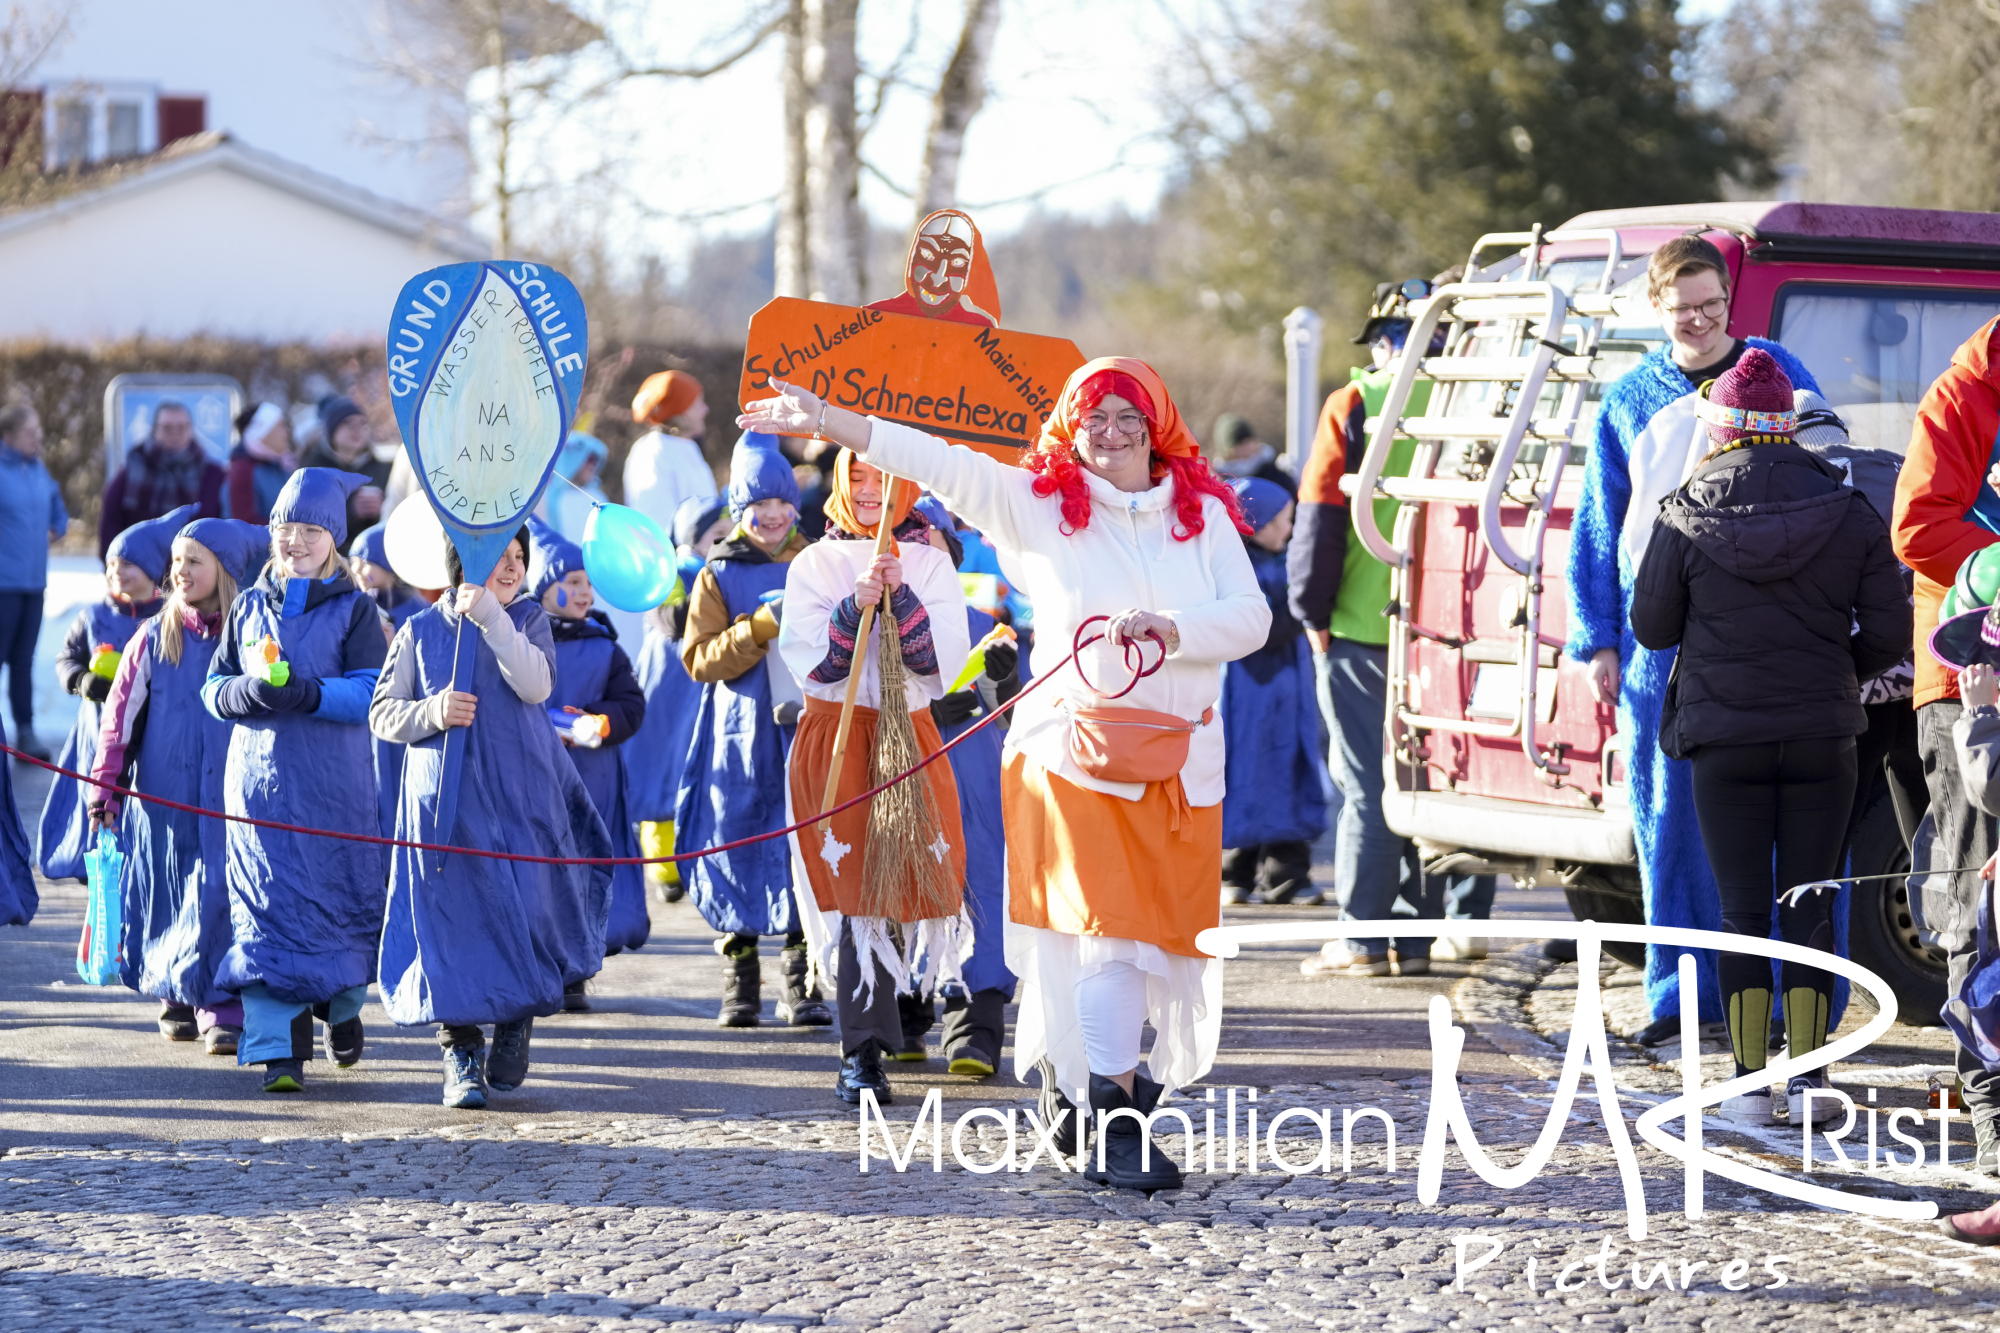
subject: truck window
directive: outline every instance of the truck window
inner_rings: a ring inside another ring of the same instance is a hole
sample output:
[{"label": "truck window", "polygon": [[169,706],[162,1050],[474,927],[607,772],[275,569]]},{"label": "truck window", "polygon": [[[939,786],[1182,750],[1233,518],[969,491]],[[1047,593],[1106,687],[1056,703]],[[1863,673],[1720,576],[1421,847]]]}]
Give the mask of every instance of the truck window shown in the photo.
[{"label": "truck window", "polygon": [[1771,332],[1813,372],[1830,403],[1846,421],[1856,444],[1905,453],[1919,401],[1967,337],[2000,312],[2000,292],[1969,292],[1961,289],[1795,283],[1780,288],[1774,309]]}]

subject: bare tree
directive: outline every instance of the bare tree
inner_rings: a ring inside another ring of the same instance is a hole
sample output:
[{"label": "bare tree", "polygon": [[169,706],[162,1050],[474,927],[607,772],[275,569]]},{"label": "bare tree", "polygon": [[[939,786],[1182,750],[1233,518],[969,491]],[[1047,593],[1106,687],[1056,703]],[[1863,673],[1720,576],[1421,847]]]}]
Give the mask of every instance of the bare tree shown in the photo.
[{"label": "bare tree", "polygon": [[987,90],[987,70],[1000,16],[1000,0],[966,0],[963,24],[955,50],[940,79],[932,104],[932,115],[915,196],[917,222],[938,209],[953,206],[957,201],[958,178],[966,134],[971,122],[982,107]]},{"label": "bare tree", "polygon": [[774,296],[807,297],[812,287],[808,238],[811,229],[806,170],[805,123],[807,97],[804,68],[804,0],[789,0],[784,18],[783,101],[784,133],[782,163],[783,176],[778,200],[776,222]]},{"label": "bare tree", "polygon": [[32,12],[21,4],[11,5],[0,23],[0,205],[14,206],[31,205],[62,192],[63,178],[51,178],[44,170],[41,96],[24,91],[45,59],[69,36],[74,0]]},{"label": "bare tree", "polygon": [[1967,210],[2000,210],[2000,79],[2000,0],[1915,0],[1906,9],[1906,53],[1902,73],[1910,104],[1904,116],[1910,149],[1909,201],[1922,206]]},{"label": "bare tree", "polygon": [[856,44],[859,0],[803,0],[800,49],[801,80],[804,96],[802,135],[808,228],[805,247],[809,262],[809,293],[814,299],[858,305],[865,285],[866,224],[859,203],[860,147],[854,88],[859,72]]}]

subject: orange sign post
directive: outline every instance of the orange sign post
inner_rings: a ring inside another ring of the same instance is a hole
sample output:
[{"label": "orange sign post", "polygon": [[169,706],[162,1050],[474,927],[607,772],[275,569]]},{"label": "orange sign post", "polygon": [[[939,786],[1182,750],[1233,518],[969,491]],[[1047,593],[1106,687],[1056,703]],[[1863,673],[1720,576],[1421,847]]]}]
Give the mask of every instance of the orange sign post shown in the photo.
[{"label": "orange sign post", "polygon": [[904,424],[977,448],[1010,463],[1038,436],[1067,377],[1086,359],[1071,341],[963,322],[792,298],[777,298],[763,306],[751,320],[739,397],[744,401],[769,395],[771,377],[801,385],[838,406]]}]

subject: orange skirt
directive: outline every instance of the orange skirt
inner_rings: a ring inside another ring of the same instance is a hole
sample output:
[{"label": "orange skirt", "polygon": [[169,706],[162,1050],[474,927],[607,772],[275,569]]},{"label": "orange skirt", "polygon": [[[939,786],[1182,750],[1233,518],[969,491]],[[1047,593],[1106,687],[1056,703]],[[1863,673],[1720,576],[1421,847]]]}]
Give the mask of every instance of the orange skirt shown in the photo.
[{"label": "orange skirt", "polygon": [[[1182,956],[1207,957],[1194,944],[1199,930],[1220,925],[1221,804],[1189,809],[1176,776],[1165,783],[1151,783],[1137,802],[1079,787],[1014,752],[1006,762],[1002,783],[1011,921],[1069,934],[1138,940]],[[1191,819],[1191,839],[1182,836]]]},{"label": "orange skirt", "polygon": [[[799,832],[800,851],[818,908],[853,916],[862,915],[863,875],[871,800]],[[821,809],[842,705],[808,696],[790,753],[789,780],[794,820]],[[955,887],[949,913],[956,914],[962,906],[965,854],[959,798],[949,759],[928,764],[914,781],[928,781],[942,820]],[[856,706],[838,784],[838,801],[849,800],[867,789],[879,718],[877,710]],[[928,708],[911,714],[920,751],[929,756],[942,748],[942,740]],[[893,917],[900,921],[915,921],[914,907],[903,907]]]}]

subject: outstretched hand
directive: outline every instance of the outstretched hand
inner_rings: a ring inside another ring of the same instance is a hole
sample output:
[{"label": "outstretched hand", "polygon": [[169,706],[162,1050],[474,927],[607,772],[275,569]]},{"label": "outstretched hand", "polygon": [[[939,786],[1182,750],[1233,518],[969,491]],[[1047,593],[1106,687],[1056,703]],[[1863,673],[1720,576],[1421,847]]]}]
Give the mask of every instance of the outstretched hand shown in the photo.
[{"label": "outstretched hand", "polygon": [[772,377],[768,383],[775,396],[751,400],[736,420],[741,430],[770,434],[798,436],[817,436],[865,455],[873,428],[869,418],[831,404],[809,390]]}]

